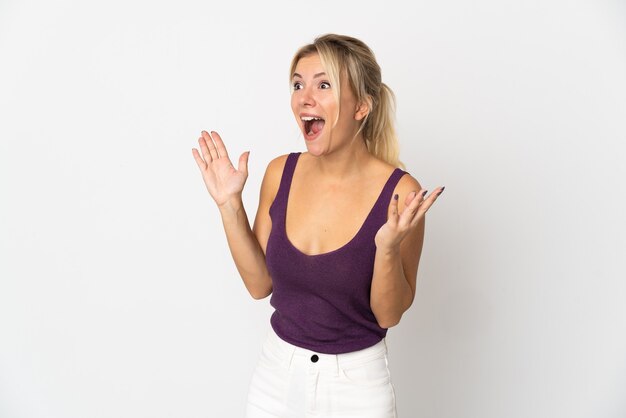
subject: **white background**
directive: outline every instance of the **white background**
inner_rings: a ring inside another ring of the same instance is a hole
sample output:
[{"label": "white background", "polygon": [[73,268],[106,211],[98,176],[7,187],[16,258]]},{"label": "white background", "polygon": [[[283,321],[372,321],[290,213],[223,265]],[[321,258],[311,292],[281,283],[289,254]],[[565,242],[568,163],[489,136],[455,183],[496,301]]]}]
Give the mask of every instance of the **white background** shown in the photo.
[{"label": "white background", "polygon": [[260,183],[267,163],[278,155],[306,149],[289,107],[288,65],[295,50],[322,33],[335,32],[359,37],[375,50],[386,83],[397,93],[401,159],[426,189],[445,184],[446,190],[429,214],[415,302],[398,326],[389,329],[390,364],[400,417],[457,418],[623,418],[626,414],[626,247],[624,143],[626,136],[626,4],[622,1],[596,0],[456,0],[404,2],[316,2],[109,1],[105,2],[0,0],[0,418],[242,417],[248,384],[273,312],[268,298],[256,302],[247,293],[230,256],[218,212],[203,183],[191,152],[202,129],[220,131],[234,161],[246,150],[252,150],[244,199],[251,223],[255,216]]}]

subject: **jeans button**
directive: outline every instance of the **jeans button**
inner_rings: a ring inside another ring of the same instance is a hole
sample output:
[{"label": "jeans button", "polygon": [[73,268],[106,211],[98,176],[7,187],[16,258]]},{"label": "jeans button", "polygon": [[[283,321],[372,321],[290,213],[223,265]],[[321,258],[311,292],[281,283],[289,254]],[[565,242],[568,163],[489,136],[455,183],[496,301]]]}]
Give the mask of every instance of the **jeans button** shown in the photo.
[{"label": "jeans button", "polygon": [[311,356],[311,361],[315,363],[316,362],[317,362],[319,358],[318,355],[315,354]]}]

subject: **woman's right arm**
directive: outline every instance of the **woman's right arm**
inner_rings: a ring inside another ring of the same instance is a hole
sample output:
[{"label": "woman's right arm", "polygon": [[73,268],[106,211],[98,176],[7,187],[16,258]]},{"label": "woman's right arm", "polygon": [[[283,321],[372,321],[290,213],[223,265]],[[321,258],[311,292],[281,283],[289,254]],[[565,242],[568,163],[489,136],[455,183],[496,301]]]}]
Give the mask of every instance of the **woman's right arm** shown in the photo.
[{"label": "woman's right arm", "polygon": [[239,197],[220,207],[221,216],[229,247],[234,261],[238,271],[250,295],[255,299],[260,299],[264,298],[272,292],[272,281],[266,266],[265,255],[257,238],[251,230],[245,210],[241,198]]},{"label": "woman's right arm", "polygon": [[191,150],[202,173],[207,189],[218,205],[230,250],[237,269],[250,295],[255,299],[262,299],[272,293],[272,281],[266,266],[265,257],[265,246],[271,230],[271,220],[269,216],[269,207],[276,193],[282,170],[277,163],[282,157],[273,160],[268,166],[262,184],[258,210],[253,231],[251,230],[242,200],[241,195],[247,176],[248,153],[242,154],[239,160],[239,167],[236,171],[230,162],[222,140],[217,133],[213,132],[214,144],[207,132],[199,140],[204,160],[200,156],[196,149]]}]

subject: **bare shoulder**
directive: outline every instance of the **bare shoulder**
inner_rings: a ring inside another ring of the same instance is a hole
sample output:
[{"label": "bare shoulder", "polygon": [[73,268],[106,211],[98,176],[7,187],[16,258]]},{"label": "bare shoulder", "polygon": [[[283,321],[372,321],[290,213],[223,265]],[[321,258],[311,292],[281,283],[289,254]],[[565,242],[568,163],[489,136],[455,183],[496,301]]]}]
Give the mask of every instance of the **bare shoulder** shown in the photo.
[{"label": "bare shoulder", "polygon": [[263,181],[262,188],[262,192],[273,199],[277,192],[280,184],[280,182],[287,158],[289,154],[284,154],[274,158],[268,163]]},{"label": "bare shoulder", "polygon": [[399,201],[404,201],[401,199],[413,191],[418,192],[422,189],[420,184],[417,179],[416,179],[411,175],[407,172],[402,176],[398,182],[394,191],[394,194],[399,194]]},{"label": "bare shoulder", "polygon": [[[417,192],[421,190],[421,186],[417,179],[416,179],[410,174],[407,171],[399,180],[395,187],[393,194],[399,194],[399,201],[403,201],[406,196],[413,191]],[[396,167],[382,160],[378,160],[377,162],[379,166],[388,178],[391,174],[396,168]]]},{"label": "bare shoulder", "polygon": [[271,160],[268,164],[268,169],[275,169],[273,170],[279,169],[282,173],[282,169],[289,155],[290,154],[284,154],[276,157]]}]

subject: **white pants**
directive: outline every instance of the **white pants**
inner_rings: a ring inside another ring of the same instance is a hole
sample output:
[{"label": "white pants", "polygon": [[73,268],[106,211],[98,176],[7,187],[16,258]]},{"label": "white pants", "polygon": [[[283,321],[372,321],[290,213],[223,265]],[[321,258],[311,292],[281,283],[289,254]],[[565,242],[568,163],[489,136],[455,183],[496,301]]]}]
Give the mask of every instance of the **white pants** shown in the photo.
[{"label": "white pants", "polygon": [[281,339],[270,326],[255,370],[251,379],[247,399],[246,418],[397,418],[395,395],[388,366],[387,345],[385,338],[373,346],[357,351],[335,355],[319,353],[293,345]]}]

